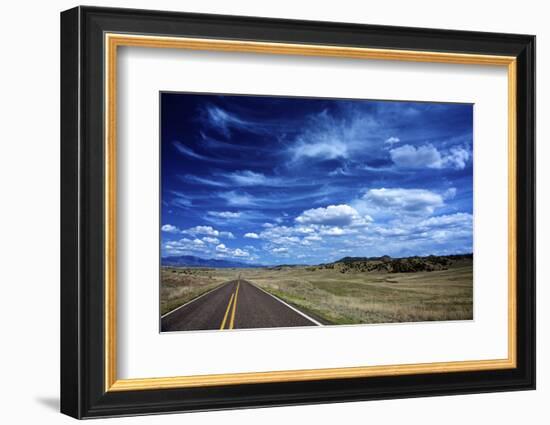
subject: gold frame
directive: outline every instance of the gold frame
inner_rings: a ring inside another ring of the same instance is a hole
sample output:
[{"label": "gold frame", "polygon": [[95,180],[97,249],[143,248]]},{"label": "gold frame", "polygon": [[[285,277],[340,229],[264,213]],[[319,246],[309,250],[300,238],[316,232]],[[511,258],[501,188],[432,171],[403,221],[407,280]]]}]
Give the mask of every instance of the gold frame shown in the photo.
[{"label": "gold frame", "polygon": [[[207,39],[168,37],[106,33],[105,38],[105,164],[105,327],[105,391],[126,391],[279,382],[399,375],[506,369],[515,368],[517,364],[516,341],[516,291],[517,287],[516,274],[517,233],[516,216],[516,57],[469,54],[330,46]],[[347,58],[501,66],[507,67],[508,77],[508,324],[508,357],[504,359],[356,367],[207,375],[130,379],[117,379],[116,366],[116,202],[116,143],[117,49],[122,46],[240,52],[274,54],[336,57]]]}]

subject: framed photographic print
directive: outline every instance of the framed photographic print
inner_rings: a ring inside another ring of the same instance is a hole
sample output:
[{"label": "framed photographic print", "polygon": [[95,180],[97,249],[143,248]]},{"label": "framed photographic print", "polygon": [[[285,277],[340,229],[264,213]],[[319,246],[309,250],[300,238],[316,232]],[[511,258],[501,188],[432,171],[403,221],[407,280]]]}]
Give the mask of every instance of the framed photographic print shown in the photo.
[{"label": "framed photographic print", "polygon": [[535,387],[535,329],[534,36],[86,7],[79,7],[61,13],[62,162],[61,412],[79,418],[530,389]]}]

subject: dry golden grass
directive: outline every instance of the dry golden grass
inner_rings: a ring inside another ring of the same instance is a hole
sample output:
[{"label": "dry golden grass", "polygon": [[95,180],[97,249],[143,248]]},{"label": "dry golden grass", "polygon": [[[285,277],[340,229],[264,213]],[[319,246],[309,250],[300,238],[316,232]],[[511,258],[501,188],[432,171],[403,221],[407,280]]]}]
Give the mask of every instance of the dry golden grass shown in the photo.
[{"label": "dry golden grass", "polygon": [[255,283],[264,289],[305,311],[313,314],[328,323],[341,324],[354,324],[453,320],[468,320],[473,318],[473,278],[471,261],[460,261],[447,270],[439,271],[411,273],[369,273],[355,272],[343,274],[335,270],[313,270],[302,267],[284,268],[280,270],[252,269],[242,270],[242,277]]},{"label": "dry golden grass", "polygon": [[160,290],[161,310],[162,315],[185,303],[218,286],[222,283],[233,278],[237,273],[231,269],[197,269],[189,268],[161,267],[161,286]]}]

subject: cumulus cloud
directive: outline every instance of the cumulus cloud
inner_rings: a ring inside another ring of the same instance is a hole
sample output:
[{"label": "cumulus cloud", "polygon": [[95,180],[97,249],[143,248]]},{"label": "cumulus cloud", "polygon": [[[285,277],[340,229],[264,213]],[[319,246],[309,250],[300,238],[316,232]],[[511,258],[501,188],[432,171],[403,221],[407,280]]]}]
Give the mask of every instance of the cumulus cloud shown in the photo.
[{"label": "cumulus cloud", "polygon": [[249,232],[244,235],[245,238],[255,239],[259,239],[259,235],[257,233]]},{"label": "cumulus cloud", "polygon": [[219,244],[220,242],[218,238],[206,236],[202,238],[203,241],[212,244]]},{"label": "cumulus cloud", "polygon": [[330,205],[325,208],[321,207],[321,208],[310,209],[305,211],[294,220],[301,224],[317,224],[331,226],[358,226],[365,225],[373,219],[369,216],[361,217],[357,210],[350,206],[345,204],[339,205]]},{"label": "cumulus cloud", "polygon": [[250,254],[246,251],[242,250],[239,248],[238,248],[233,251],[233,255],[237,257],[248,257]]},{"label": "cumulus cloud", "polygon": [[275,248],[270,251],[274,253],[276,254],[287,253],[288,251],[288,249],[283,247],[278,247],[280,248]]},{"label": "cumulus cloud", "polygon": [[444,158],[444,163],[448,164],[452,167],[456,169],[464,169],[471,156],[470,151],[465,149],[461,147],[452,147],[449,152]]},{"label": "cumulus cloud", "polygon": [[444,205],[443,197],[439,194],[425,189],[383,188],[378,189],[370,189],[362,198],[366,203],[368,209],[380,212],[399,214],[428,215],[433,214],[434,210]]},{"label": "cumulus cloud", "polygon": [[191,254],[204,253],[208,252],[208,248],[206,247],[204,242],[198,239],[191,240],[187,238],[177,240],[173,241],[168,241],[163,244],[163,249],[166,254],[171,255],[176,255]]},{"label": "cumulus cloud", "polygon": [[202,234],[213,236],[219,236],[220,232],[212,227],[210,226],[196,226],[182,231],[182,233],[189,234],[193,235]]},{"label": "cumulus cloud", "polygon": [[447,168],[464,169],[471,155],[469,151],[462,147],[452,147],[449,151],[442,154],[436,147],[431,144],[427,144],[417,147],[408,144],[390,150],[390,156],[395,165],[402,168],[409,168],[413,169],[424,168],[438,169]]},{"label": "cumulus cloud", "polygon": [[442,159],[440,153],[433,145],[429,144],[417,147],[408,144],[390,150],[390,155],[392,160],[397,166],[405,168],[442,168]]},{"label": "cumulus cloud", "polygon": [[218,244],[215,249],[219,253],[220,253],[233,257],[248,257],[250,256],[249,252],[246,251],[239,248],[233,249],[229,248],[224,244]]},{"label": "cumulus cloud", "polygon": [[322,235],[335,236],[339,236],[343,235],[347,233],[343,228],[335,226],[336,227],[322,228],[320,230],[320,234]]},{"label": "cumulus cloud", "polygon": [[182,231],[180,232],[184,234],[195,235],[204,235],[216,237],[223,237],[232,239],[235,236],[230,232],[224,231],[220,231],[215,229],[211,226],[196,226]]},{"label": "cumulus cloud", "polygon": [[181,231],[175,226],[170,224],[166,224],[162,226],[161,229],[163,232],[172,233],[178,233]]}]

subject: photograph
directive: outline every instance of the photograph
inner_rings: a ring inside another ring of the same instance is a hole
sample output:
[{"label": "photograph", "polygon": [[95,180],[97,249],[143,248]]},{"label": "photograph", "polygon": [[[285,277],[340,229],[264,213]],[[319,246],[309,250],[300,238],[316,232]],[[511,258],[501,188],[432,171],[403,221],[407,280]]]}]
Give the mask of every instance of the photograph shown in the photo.
[{"label": "photograph", "polygon": [[219,330],[462,320],[473,320],[473,104],[407,101],[160,92],[161,205],[160,250],[160,327],[162,332]]}]

